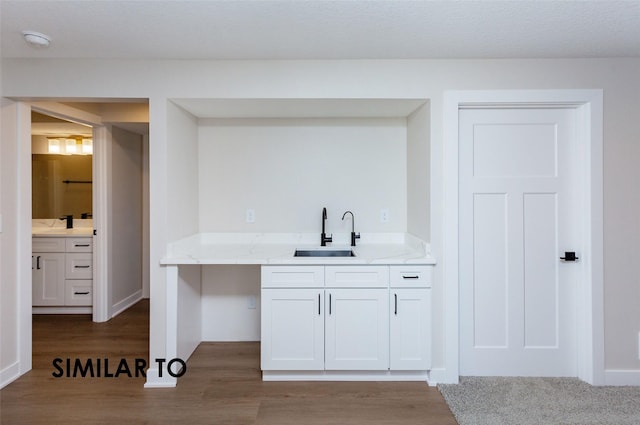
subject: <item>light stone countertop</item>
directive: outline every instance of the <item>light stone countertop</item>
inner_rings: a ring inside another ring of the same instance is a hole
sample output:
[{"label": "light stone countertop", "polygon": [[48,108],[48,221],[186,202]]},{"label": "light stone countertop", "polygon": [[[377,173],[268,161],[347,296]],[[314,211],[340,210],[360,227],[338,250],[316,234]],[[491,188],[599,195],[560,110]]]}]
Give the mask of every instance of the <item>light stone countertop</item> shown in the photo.
[{"label": "light stone countertop", "polygon": [[37,237],[91,237],[93,234],[93,226],[92,219],[78,219],[74,220],[74,228],[70,229],[66,229],[66,223],[64,220],[52,219],[32,219],[32,236]]},{"label": "light stone countertop", "polygon": [[[377,264],[411,264],[432,265],[437,263],[430,253],[430,248],[427,243],[409,234],[363,234],[355,247],[349,247],[349,235],[334,234],[332,243],[325,247],[319,247],[319,234],[275,234],[223,233],[202,233],[185,238],[169,244],[167,254],[160,262],[165,265],[202,264],[238,264],[283,265],[329,264],[336,265]],[[326,249],[333,250],[352,249],[356,257],[293,257],[296,249],[314,250]]]}]

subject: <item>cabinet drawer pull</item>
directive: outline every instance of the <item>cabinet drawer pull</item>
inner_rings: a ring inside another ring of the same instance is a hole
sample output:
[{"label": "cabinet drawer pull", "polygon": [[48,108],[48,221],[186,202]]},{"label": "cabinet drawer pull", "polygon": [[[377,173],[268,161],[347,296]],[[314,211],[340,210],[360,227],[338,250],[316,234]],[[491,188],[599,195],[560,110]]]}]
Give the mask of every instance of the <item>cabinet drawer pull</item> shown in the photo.
[{"label": "cabinet drawer pull", "polygon": [[75,265],[74,268],[90,268],[90,265]]},{"label": "cabinet drawer pull", "polygon": [[36,259],[36,267],[39,271],[41,269],[40,264],[40,260],[41,256],[37,256]]},{"label": "cabinet drawer pull", "polygon": [[74,295],[87,295],[91,292],[87,291],[81,292],[77,291],[76,292],[75,290]]},{"label": "cabinet drawer pull", "polygon": [[329,315],[333,314],[332,313],[332,308],[331,303],[332,297],[330,293],[329,295]]},{"label": "cabinet drawer pull", "polygon": [[321,294],[318,294],[318,315],[321,315]]},{"label": "cabinet drawer pull", "polygon": [[394,294],[394,314],[397,315],[397,310],[398,306],[397,301],[397,294]]},{"label": "cabinet drawer pull", "polygon": [[408,276],[403,275],[402,278],[405,279],[419,279],[419,276],[418,275],[414,275]]},{"label": "cabinet drawer pull", "polygon": [[74,244],[75,247],[88,247],[91,245],[89,244]]}]

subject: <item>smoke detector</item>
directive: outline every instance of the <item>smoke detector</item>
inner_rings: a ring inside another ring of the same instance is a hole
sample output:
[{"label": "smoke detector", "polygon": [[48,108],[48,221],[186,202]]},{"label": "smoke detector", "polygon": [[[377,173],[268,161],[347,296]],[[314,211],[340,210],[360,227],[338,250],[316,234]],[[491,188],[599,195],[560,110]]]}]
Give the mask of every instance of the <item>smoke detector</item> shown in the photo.
[{"label": "smoke detector", "polygon": [[23,31],[22,33],[25,40],[28,44],[36,48],[46,48],[50,45],[51,39],[48,35],[33,31]]}]

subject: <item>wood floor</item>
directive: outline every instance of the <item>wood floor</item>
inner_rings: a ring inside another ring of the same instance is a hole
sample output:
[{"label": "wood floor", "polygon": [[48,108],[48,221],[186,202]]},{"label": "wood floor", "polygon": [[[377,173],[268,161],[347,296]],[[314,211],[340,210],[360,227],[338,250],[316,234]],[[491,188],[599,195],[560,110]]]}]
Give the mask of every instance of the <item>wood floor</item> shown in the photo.
[{"label": "wood floor", "polygon": [[108,359],[110,372],[114,373],[121,358],[125,358],[134,374],[135,358],[148,359],[148,301],[143,301],[109,322],[100,324],[91,322],[90,316],[33,316],[33,370],[0,391],[0,423],[4,425],[35,424],[225,424],[294,425],[335,424],[390,424],[455,425],[456,422],[438,390],[423,383],[335,382],[261,382],[258,343],[202,343],[189,360],[187,373],[179,379],[177,388],[167,389],[143,389],[144,378],[130,378],[123,372],[116,378],[64,377],[56,378],[51,374],[59,372],[52,363],[55,358],[63,359],[61,365],[66,375],[66,359]]}]

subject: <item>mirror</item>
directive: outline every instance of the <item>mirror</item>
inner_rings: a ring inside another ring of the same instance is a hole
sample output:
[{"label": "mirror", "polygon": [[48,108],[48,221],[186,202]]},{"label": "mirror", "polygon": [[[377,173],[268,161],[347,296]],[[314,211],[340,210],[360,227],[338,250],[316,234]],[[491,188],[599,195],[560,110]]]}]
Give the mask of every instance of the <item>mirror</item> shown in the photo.
[{"label": "mirror", "polygon": [[[82,144],[84,139],[85,145],[92,135],[92,128],[34,112],[32,112],[32,219],[44,219],[57,218],[72,214],[76,219],[85,218],[92,218],[92,154],[82,154]],[[57,153],[50,153],[51,140],[55,143]],[[75,149],[76,154],[67,153],[66,148]]]}]

